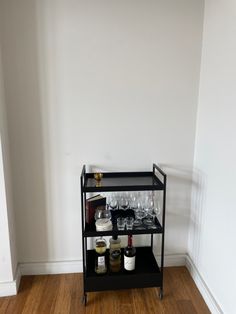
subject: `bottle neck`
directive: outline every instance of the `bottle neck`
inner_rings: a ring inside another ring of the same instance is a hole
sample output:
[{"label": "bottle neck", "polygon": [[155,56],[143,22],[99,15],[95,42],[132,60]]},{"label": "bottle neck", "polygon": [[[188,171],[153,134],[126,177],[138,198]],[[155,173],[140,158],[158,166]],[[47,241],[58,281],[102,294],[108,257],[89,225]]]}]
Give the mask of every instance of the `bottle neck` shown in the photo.
[{"label": "bottle neck", "polygon": [[132,235],[128,235],[128,247],[132,247]]}]

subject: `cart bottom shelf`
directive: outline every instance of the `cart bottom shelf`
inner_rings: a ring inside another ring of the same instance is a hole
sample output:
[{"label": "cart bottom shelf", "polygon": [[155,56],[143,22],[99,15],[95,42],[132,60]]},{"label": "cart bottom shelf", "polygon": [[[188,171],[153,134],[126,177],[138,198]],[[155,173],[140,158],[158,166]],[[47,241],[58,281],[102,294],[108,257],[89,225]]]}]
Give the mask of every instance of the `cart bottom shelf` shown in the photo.
[{"label": "cart bottom shelf", "polygon": [[85,291],[88,292],[96,291],[113,290],[134,288],[155,287],[159,287],[162,285],[162,281],[163,277],[152,251],[151,247],[136,247],[136,263],[135,272],[130,274],[123,271],[116,273],[108,273],[104,275],[97,275],[94,270],[95,260],[95,254],[94,250],[87,251],[87,271],[85,275]]}]

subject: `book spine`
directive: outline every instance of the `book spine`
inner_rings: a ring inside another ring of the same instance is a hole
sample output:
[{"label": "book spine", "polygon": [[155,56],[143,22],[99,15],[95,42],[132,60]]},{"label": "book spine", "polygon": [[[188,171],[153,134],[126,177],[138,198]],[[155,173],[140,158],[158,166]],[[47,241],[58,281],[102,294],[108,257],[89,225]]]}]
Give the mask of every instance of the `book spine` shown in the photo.
[{"label": "book spine", "polygon": [[90,206],[92,205],[86,202],[86,222],[87,224],[91,224],[93,223],[96,209],[96,207],[92,206]]}]

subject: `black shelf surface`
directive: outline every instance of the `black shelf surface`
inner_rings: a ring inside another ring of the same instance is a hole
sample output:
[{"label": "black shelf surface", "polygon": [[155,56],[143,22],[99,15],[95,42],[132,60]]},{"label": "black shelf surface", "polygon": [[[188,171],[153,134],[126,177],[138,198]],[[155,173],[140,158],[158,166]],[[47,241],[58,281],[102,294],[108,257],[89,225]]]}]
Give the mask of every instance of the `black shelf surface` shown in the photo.
[{"label": "black shelf surface", "polygon": [[94,173],[85,173],[85,182],[82,188],[82,192],[93,192],[126,191],[131,191],[154,190],[164,190],[164,185],[153,172],[118,172],[112,173],[106,172],[108,173],[103,173],[103,178],[98,183],[94,178]]},{"label": "black shelf surface", "polygon": [[114,222],[113,226],[113,230],[109,231],[96,231],[95,223],[90,225],[86,224],[85,229],[84,233],[83,231],[83,236],[86,237],[106,236],[118,235],[141,234],[159,234],[163,233],[163,229],[157,218],[155,218],[155,229],[148,229],[143,223],[142,228],[142,229],[122,230],[118,230],[116,225]]},{"label": "black shelf surface", "polygon": [[[128,273],[122,270],[118,273],[112,273],[108,270],[107,274],[103,275],[97,275],[94,270],[95,266],[95,250],[87,250],[87,269],[85,277],[85,291],[98,291],[111,290],[124,289],[135,288],[154,287],[158,287],[161,285],[163,277],[152,251],[151,247],[136,247],[136,265],[134,273]],[[108,260],[108,255],[109,251],[107,249],[107,262]]]}]

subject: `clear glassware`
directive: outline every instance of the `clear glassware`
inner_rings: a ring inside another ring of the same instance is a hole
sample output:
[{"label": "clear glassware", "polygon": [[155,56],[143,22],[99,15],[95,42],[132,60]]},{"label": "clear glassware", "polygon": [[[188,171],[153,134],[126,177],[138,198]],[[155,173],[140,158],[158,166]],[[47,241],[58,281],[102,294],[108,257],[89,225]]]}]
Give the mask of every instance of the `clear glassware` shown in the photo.
[{"label": "clear glassware", "polygon": [[118,208],[118,202],[117,198],[113,193],[110,198],[109,206],[111,210],[114,210]]},{"label": "clear glassware", "polygon": [[135,213],[136,213],[136,217],[140,220],[141,220],[146,217],[146,214],[144,210],[142,209],[137,209]]},{"label": "clear glassware", "polygon": [[117,220],[117,229],[120,230],[125,230],[126,220],[124,217],[118,217]]},{"label": "clear glassware", "polygon": [[157,204],[151,209],[150,209],[148,214],[152,217],[152,224],[150,223],[148,223],[148,229],[155,229],[157,228],[155,220],[156,217],[159,216],[161,211],[160,208],[159,204]]},{"label": "clear glassware", "polygon": [[98,208],[95,213],[95,220],[106,218],[107,219],[111,219],[111,214],[110,210],[106,210]]},{"label": "clear glassware", "polygon": [[107,207],[106,205],[107,209],[110,209],[111,199],[112,201],[112,195],[110,194],[109,193],[106,197],[106,203]]},{"label": "clear glassware", "polygon": [[154,208],[154,210],[155,216],[159,216],[161,213],[161,208],[159,200],[156,200],[156,204]]},{"label": "clear glassware", "polygon": [[119,206],[120,204],[121,209],[125,210],[128,209],[129,205],[129,201],[127,197],[125,196],[127,195],[123,195],[120,199],[119,202]]},{"label": "clear glassware", "polygon": [[135,210],[135,218],[133,226],[136,228],[138,228],[142,226],[142,220],[146,215],[145,211],[144,210],[141,202],[139,201],[138,200],[137,207]]},{"label": "clear glassware", "polygon": [[149,226],[153,226],[154,224],[153,220],[154,208],[154,202],[152,198],[152,197],[147,196],[144,207],[144,211],[146,212],[146,217],[143,222],[145,225]]},{"label": "clear glassware", "polygon": [[95,212],[95,220],[97,220],[103,218],[103,213],[104,209],[100,208],[97,208]]},{"label": "clear glassware", "polygon": [[126,220],[126,226],[127,230],[132,230],[133,229],[134,219],[133,217],[127,217]]},{"label": "clear glassware", "polygon": [[138,207],[138,199],[136,195],[134,194],[132,194],[130,200],[130,208],[134,210],[136,210]]}]

